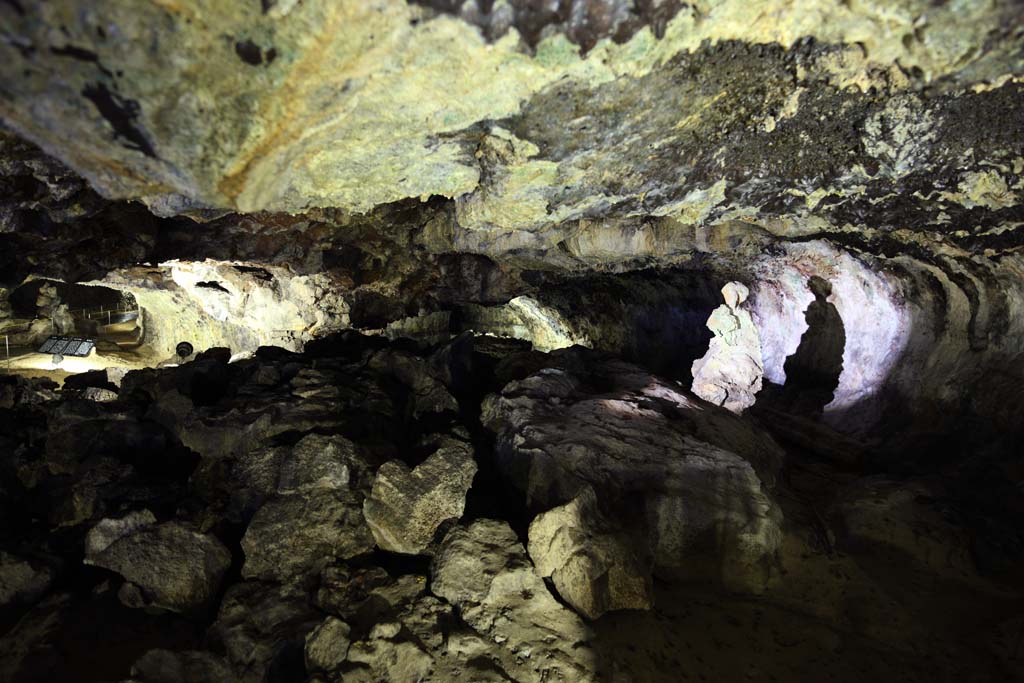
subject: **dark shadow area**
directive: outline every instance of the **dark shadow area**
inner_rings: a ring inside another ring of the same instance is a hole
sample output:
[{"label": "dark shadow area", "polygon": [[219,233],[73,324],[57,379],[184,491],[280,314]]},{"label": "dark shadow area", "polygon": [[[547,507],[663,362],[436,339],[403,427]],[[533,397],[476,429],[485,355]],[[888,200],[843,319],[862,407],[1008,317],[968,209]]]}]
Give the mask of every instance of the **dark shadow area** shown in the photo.
[{"label": "dark shadow area", "polygon": [[786,359],[784,366],[786,382],[778,394],[778,407],[790,413],[815,417],[820,416],[825,406],[832,401],[843,369],[843,356],[846,340],[845,328],[838,309],[826,299],[831,293],[831,285],[825,279],[815,276],[809,279],[809,287],[815,298],[805,311],[805,320],[808,326],[796,351]]}]

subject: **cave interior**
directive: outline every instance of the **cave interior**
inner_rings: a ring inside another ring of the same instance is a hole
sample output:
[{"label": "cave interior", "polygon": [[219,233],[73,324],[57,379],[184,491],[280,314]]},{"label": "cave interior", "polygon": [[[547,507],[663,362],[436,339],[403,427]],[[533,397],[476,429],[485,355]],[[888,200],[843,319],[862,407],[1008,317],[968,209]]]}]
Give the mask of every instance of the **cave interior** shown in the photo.
[{"label": "cave interior", "polygon": [[1024,681],[1024,6],[1017,0],[549,0],[279,0],[79,3],[74,0],[0,2],[0,546],[0,682],[249,683],[343,682]]}]

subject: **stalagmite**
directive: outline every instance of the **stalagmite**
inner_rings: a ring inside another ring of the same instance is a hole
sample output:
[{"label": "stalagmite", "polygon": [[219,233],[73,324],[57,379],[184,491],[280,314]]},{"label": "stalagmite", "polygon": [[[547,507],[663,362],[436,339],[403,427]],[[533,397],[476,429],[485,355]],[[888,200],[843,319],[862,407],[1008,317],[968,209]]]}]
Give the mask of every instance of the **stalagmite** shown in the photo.
[{"label": "stalagmite", "polygon": [[693,381],[692,388],[694,393],[708,401],[737,413],[741,413],[755,404],[756,394],[761,390],[764,369],[761,354],[761,344],[757,329],[749,312],[741,307],[749,295],[747,287],[737,282],[729,282],[721,290],[726,303],[714,310],[706,325],[714,334],[707,352],[703,357],[694,361],[692,368]]}]

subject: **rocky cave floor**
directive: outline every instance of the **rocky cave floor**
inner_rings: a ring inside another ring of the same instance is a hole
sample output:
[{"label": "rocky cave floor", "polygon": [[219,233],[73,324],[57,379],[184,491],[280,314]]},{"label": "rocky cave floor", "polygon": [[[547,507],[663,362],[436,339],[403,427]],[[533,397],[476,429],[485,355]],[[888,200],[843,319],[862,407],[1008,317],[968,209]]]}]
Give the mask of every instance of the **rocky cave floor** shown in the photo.
[{"label": "rocky cave floor", "polygon": [[[2,678],[9,681],[592,680],[620,681],[807,680],[1010,681],[1024,672],[1020,526],[1024,497],[1005,475],[1021,463],[1011,443],[977,443],[968,434],[956,447],[906,437],[868,446],[803,418],[756,410],[741,417],[692,397],[680,384],[581,346],[542,354],[521,341],[467,334],[433,346],[346,332],[310,343],[302,354],[269,347],[230,365],[228,350],[211,349],[181,367],[130,372],[115,387],[102,370],[68,378],[61,392],[46,379],[0,378],[2,476]],[[553,533],[577,534],[575,549],[535,548],[533,512],[560,489],[596,491],[596,508],[554,520]],[[627,603],[647,607],[582,618],[534,565],[562,561],[581,548],[630,576],[564,573],[561,581],[586,614]],[[707,526],[710,536],[692,541],[677,566],[649,547],[628,558],[621,533],[655,535],[670,546],[686,524]],[[761,483],[764,506],[751,510],[752,490]],[[741,462],[754,464],[742,478],[729,473]],[[679,451],[703,466],[679,465]]]}]

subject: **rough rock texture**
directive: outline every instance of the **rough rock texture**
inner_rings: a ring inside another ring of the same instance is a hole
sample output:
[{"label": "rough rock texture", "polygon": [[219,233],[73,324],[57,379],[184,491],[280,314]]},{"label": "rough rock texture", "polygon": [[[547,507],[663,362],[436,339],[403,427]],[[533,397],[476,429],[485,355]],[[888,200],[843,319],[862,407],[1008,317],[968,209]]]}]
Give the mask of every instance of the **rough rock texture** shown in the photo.
[{"label": "rough rock texture", "polygon": [[497,433],[500,465],[526,493],[528,505],[540,511],[567,502],[589,487],[630,533],[647,540],[656,573],[666,576],[698,576],[715,578],[736,589],[762,590],[770,576],[773,557],[781,540],[781,512],[769,493],[782,453],[770,437],[728,413],[704,410],[678,388],[621,362],[567,356],[566,369],[550,368],[511,384],[484,404],[484,422]]},{"label": "rough rock texture", "polygon": [[303,494],[288,494],[277,497],[264,504],[253,518],[241,542],[246,559],[242,575],[248,578],[274,579],[282,581],[299,576],[318,573],[324,566],[335,558],[349,558],[371,550],[373,546],[373,537],[364,519],[359,501],[350,495],[327,489]]},{"label": "rough rock texture", "polygon": [[[432,347],[347,333],[308,344],[303,354],[268,347],[236,363],[213,351],[178,367],[129,372],[112,403],[83,400],[77,392],[100,376],[73,379],[70,391],[19,376],[0,383],[0,513],[5,519],[0,552],[53,577],[41,594],[4,607],[10,626],[0,638],[0,680],[285,681],[478,680],[677,680],[683,674],[738,681],[756,669],[783,679],[816,680],[820,657],[837,662],[837,679],[854,683],[866,670],[874,679],[1012,678],[1024,556],[1024,506],[1012,437],[984,434],[936,467],[936,450],[949,442],[902,431],[873,449],[810,418],[759,404],[740,416],[690,397],[681,384],[582,347],[542,354],[520,341],[468,335]],[[472,446],[477,473],[466,496],[462,522],[447,530],[431,561],[377,550],[362,511],[380,466],[399,459],[413,470],[450,438]],[[151,584],[167,572],[129,573],[136,567],[176,569],[204,586],[200,550],[216,536],[235,560],[211,598],[185,616],[170,610],[127,609],[123,603],[154,606]],[[124,560],[125,583],[109,571],[82,563],[97,552]],[[701,658],[678,658],[688,641]],[[585,621],[568,604],[597,616]],[[244,577],[252,560],[260,577]],[[354,539],[360,553],[343,558]],[[778,434],[785,452],[763,430]]]},{"label": "rough rock texture", "polygon": [[648,609],[652,606],[653,592],[649,566],[643,546],[621,529],[617,529],[600,511],[593,489],[587,488],[569,503],[538,515],[529,526],[528,552],[540,577],[551,577],[560,596],[584,616],[594,620],[608,611],[622,609]]},{"label": "rough rock texture", "polygon": [[432,564],[431,591],[460,609],[463,620],[483,639],[493,641],[501,648],[494,652],[498,663],[513,680],[523,681],[568,680],[595,680],[595,660],[587,642],[594,636],[575,614],[557,603],[531,565],[525,551],[507,524],[493,520],[479,520],[466,527],[456,527],[449,532]]},{"label": "rough rock texture", "polygon": [[[11,375],[0,380],[0,571],[0,681],[293,681],[822,680],[822,661],[834,681],[983,681],[1020,679],[1024,546],[1020,416],[1024,407],[1024,116],[1024,10],[1018,0],[693,0],[132,1],[6,0],[0,11],[0,332],[12,345]],[[92,337],[104,328],[75,310],[100,298],[100,284],[140,304],[138,337],[57,369],[30,346],[56,328]],[[741,367],[707,326],[727,282],[743,282],[761,356]],[[437,507],[426,476],[433,445],[455,439],[470,451]],[[202,603],[183,611],[125,608],[155,603],[147,582]],[[84,560],[117,550],[126,582]],[[218,590],[200,559],[231,557]],[[381,533],[434,560],[377,548]],[[196,346],[186,360],[170,354],[184,338]],[[401,530],[397,510],[417,523]]]},{"label": "rough rock texture", "polygon": [[465,505],[465,496],[471,485],[477,468],[470,445],[451,439],[444,439],[437,446],[437,450],[412,470],[399,461],[389,461],[378,469],[371,493],[364,502],[363,509],[366,521],[378,546],[385,550],[413,555],[422,553],[430,544],[442,523],[461,518]]},{"label": "rough rock texture", "polygon": [[257,683],[275,675],[287,675],[303,668],[303,652],[306,634],[313,630],[321,620],[321,615],[309,606],[305,594],[293,587],[243,581],[230,587],[224,597],[216,621],[210,626],[209,637],[217,651],[223,652],[232,669],[236,680],[245,683]]},{"label": "rough rock texture", "polygon": [[760,339],[755,325],[749,313],[740,307],[749,295],[749,290],[741,283],[730,282],[723,287],[722,292],[726,304],[715,309],[706,325],[714,333],[707,354],[693,363],[692,370],[693,380],[692,391],[702,398],[737,413],[741,412],[754,404],[756,394],[761,388],[763,372]]},{"label": "rough rock texture", "polygon": [[6,607],[19,603],[31,603],[44,594],[54,580],[53,571],[47,566],[0,551],[0,607]]},{"label": "rough rock texture", "polygon": [[[524,54],[514,33],[489,45],[474,25],[395,0],[381,3],[284,3],[264,14],[257,3],[238,10],[203,1],[173,7],[116,5],[103,12],[78,12],[73,2],[4,10],[10,20],[3,45],[6,75],[27,70],[29,77],[7,78],[0,115],[23,134],[49,147],[109,195],[144,197],[160,213],[207,206],[257,210],[333,206],[360,210],[405,197],[473,194],[459,206],[467,225],[484,228],[514,202],[521,207],[499,219],[505,229],[534,229],[553,219],[581,218],[614,204],[624,216],[635,206],[668,215],[701,209],[701,196],[717,183],[702,166],[742,144],[769,157],[800,134],[844,135],[802,113],[820,106],[869,108],[860,125],[870,135],[870,121],[883,117],[924,127],[915,144],[900,136],[865,146],[897,173],[906,174],[928,159],[933,103],[914,97],[874,104],[861,92],[844,94],[843,86],[870,86],[872,71],[900,63],[916,81],[935,81],[952,73],[967,84],[1011,74],[1020,61],[1006,41],[978,50],[986,34],[1003,35],[1016,9],[1010,2],[931,7],[917,0],[854,9],[831,0],[804,9],[773,1],[751,18],[744,2],[720,0],[687,7],[658,31],[642,30],[622,45],[603,43],[583,57],[565,37],[556,33],[538,45],[533,55]],[[746,73],[744,106],[723,110],[711,106],[735,64],[710,72],[706,83],[685,76],[717,49],[703,40],[740,41],[779,55],[805,35],[818,41],[805,66],[776,59]],[[707,152],[669,177],[657,161],[694,146],[701,137]],[[842,175],[819,162],[830,150],[824,148],[792,169],[800,179],[826,171],[822,187]],[[571,118],[551,118],[552,98],[588,103]],[[748,179],[760,160],[755,157],[722,178]],[[827,78],[830,86],[800,103],[802,92],[815,78]],[[575,121],[566,145],[552,145],[549,133]],[[907,135],[904,128],[883,122],[875,126],[882,134]],[[635,155],[610,155],[627,139]],[[909,78],[896,69],[894,89],[906,88]],[[64,146],[49,145],[54,131],[63,129]],[[438,107],[435,98],[440,93],[459,106]],[[614,168],[616,181],[591,183]],[[483,122],[510,119],[500,128]]]},{"label": "rough rock texture", "polygon": [[249,263],[205,261],[199,263],[170,261],[159,266],[128,269],[108,276],[97,283],[131,293],[145,312],[145,345],[161,358],[171,356],[180,341],[189,341],[198,351],[213,347],[228,347],[235,353],[251,353],[264,344],[297,350],[313,336],[339,330],[347,326],[347,305],[330,277],[324,274],[296,275],[284,269]]},{"label": "rough rock texture", "polygon": [[337,669],[347,657],[350,642],[349,637],[352,630],[346,623],[334,617],[329,617],[306,636],[305,654],[306,668],[312,671],[331,671]]},{"label": "rough rock texture", "polygon": [[278,476],[277,493],[293,493],[311,489],[344,489],[352,483],[354,464],[360,464],[355,452],[355,444],[341,436],[327,437],[315,434],[310,434],[302,438],[292,449],[289,457],[282,462]]},{"label": "rough rock texture", "polygon": [[197,611],[207,607],[215,596],[231,559],[228,550],[214,537],[197,533],[177,522],[158,523],[148,510],[118,519],[105,519],[91,530],[86,539],[86,563],[103,567],[121,574],[127,581],[119,594],[123,602],[135,607],[150,606],[181,612]]}]

